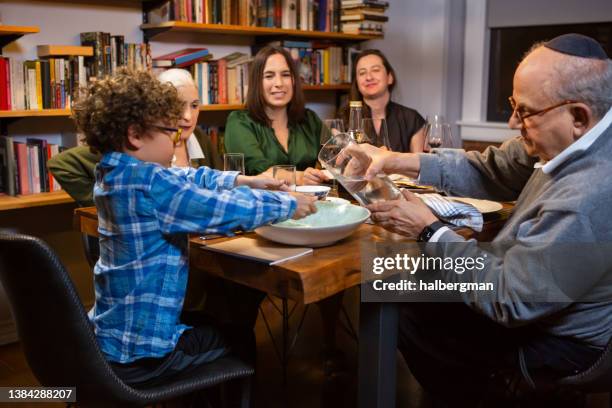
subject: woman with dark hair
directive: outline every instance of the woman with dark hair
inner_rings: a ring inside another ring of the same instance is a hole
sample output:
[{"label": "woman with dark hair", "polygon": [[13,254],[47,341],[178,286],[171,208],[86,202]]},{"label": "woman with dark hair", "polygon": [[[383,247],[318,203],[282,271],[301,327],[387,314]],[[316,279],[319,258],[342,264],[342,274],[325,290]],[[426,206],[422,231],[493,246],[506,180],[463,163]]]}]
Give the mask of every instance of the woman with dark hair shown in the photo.
[{"label": "woman with dark hair", "polygon": [[[392,92],[395,87],[397,79],[395,72],[385,55],[381,51],[374,49],[367,49],[358,54],[354,62],[352,72],[351,100],[358,101],[363,101],[363,116],[373,118],[378,133],[380,127],[381,119],[386,119],[391,150],[401,152],[423,152],[425,138],[423,131],[425,121],[421,115],[415,110],[391,101]],[[343,114],[348,117],[348,108]]]},{"label": "woman with dark hair", "polygon": [[297,170],[297,184],[317,184],[328,179],[321,171],[313,168],[316,163],[320,142],[321,122],[315,112],[305,108],[302,87],[294,64],[288,52],[280,47],[266,46],[257,53],[250,68],[249,83],[246,106],[246,111],[234,111],[228,117],[225,134],[225,147],[227,152],[243,153],[245,158],[245,170],[248,175],[255,175],[266,171],[275,165],[295,165]]}]

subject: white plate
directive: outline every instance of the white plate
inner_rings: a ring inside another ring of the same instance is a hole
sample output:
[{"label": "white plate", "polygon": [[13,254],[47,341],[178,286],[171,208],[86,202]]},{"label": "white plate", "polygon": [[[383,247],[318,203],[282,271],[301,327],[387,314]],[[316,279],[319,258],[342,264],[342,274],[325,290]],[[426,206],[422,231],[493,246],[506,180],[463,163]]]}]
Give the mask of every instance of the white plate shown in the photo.
[{"label": "white plate", "polygon": [[493,201],[472,198],[460,197],[447,197],[448,199],[473,205],[476,209],[482,213],[487,213],[496,212],[502,209],[503,207],[501,203]]}]

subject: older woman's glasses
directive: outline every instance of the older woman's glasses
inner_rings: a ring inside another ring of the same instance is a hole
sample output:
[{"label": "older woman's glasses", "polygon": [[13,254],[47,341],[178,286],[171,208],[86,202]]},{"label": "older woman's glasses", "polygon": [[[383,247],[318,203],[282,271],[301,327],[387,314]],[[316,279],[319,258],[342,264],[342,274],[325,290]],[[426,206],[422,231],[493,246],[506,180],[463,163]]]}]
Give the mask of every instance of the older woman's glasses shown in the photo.
[{"label": "older woman's glasses", "polygon": [[523,125],[525,127],[525,119],[534,116],[538,115],[542,115],[552,110],[557,108],[569,104],[576,103],[579,101],[571,100],[566,100],[556,104],[540,110],[533,112],[522,112],[518,107],[516,102],[512,96],[508,97],[511,108],[513,109],[512,115],[516,115]]},{"label": "older woman's glasses", "polygon": [[155,125],[151,125],[151,127],[152,127],[163,132],[169,133],[169,136],[172,142],[175,144],[179,142],[182,132],[183,128],[174,128],[166,127]]}]

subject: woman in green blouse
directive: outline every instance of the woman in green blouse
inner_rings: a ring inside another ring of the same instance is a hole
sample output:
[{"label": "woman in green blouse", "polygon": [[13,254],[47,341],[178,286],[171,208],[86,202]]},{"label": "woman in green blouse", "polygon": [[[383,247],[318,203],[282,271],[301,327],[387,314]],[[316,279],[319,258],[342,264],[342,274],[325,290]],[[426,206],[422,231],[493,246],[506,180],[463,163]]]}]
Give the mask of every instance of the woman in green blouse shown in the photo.
[{"label": "woman in green blouse", "polygon": [[245,158],[245,170],[248,176],[268,171],[272,166],[285,164],[295,165],[297,170],[297,184],[316,184],[328,180],[322,171],[313,168],[316,164],[320,143],[321,121],[315,113],[304,106],[304,97],[300,81],[294,64],[288,52],[282,48],[273,46],[266,46],[257,53],[250,69],[249,86],[246,105],[247,111],[233,111],[228,118],[225,133],[225,147],[227,152],[243,153]]}]

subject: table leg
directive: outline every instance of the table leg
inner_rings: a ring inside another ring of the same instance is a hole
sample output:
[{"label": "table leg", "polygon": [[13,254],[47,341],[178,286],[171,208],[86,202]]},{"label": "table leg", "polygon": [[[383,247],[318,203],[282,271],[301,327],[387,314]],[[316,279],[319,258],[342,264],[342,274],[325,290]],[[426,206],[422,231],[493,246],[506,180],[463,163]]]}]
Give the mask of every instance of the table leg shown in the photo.
[{"label": "table leg", "polygon": [[398,305],[394,303],[375,303],[361,302],[360,306],[359,365],[359,386],[358,395],[360,408],[394,408],[396,393],[396,364],[398,321]]}]

